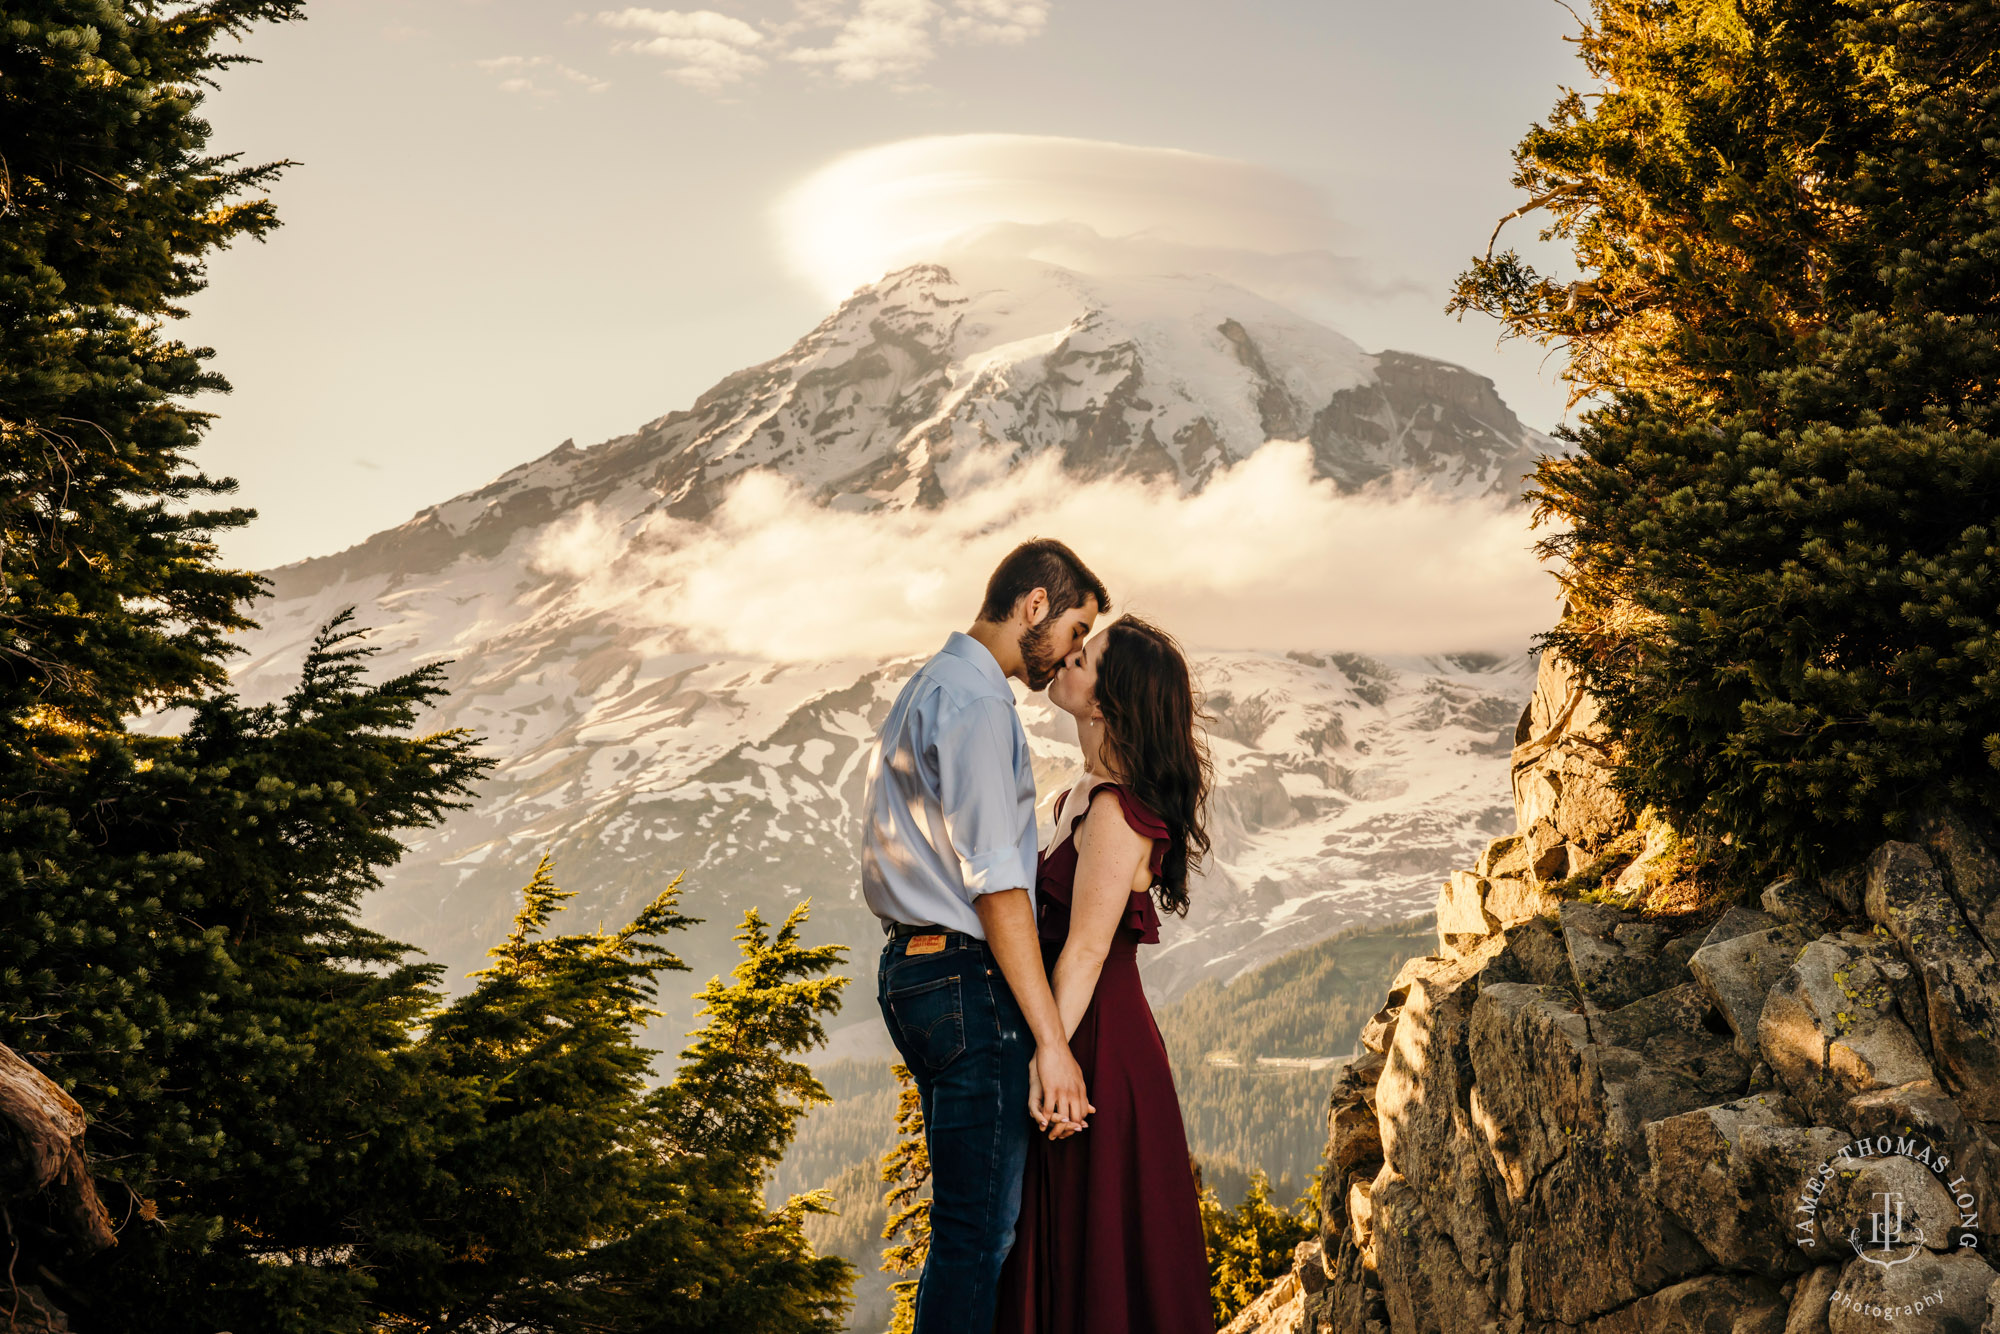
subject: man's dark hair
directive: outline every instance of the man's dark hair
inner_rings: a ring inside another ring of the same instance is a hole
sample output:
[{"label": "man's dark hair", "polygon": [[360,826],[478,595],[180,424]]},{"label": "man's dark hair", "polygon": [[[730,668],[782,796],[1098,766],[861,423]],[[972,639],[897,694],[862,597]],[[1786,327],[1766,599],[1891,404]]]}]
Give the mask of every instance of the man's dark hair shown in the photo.
[{"label": "man's dark hair", "polygon": [[1017,601],[1037,587],[1046,591],[1050,604],[1048,615],[1052,618],[1082,605],[1087,598],[1095,597],[1100,615],[1109,612],[1111,603],[1103,584],[1064,543],[1051,539],[1032,539],[1019,545],[1000,563],[989,580],[978,619],[997,624],[1009,618]]}]

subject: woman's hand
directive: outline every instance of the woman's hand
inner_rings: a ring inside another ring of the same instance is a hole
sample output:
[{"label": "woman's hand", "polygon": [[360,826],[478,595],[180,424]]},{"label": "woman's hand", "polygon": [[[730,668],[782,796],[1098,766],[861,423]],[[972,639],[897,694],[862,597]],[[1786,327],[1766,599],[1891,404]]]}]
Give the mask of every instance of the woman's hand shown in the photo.
[{"label": "woman's hand", "polygon": [[[1086,1123],[1066,1121],[1059,1117],[1052,1116],[1042,1110],[1041,1087],[1040,1078],[1033,1061],[1029,1067],[1030,1082],[1029,1091],[1029,1111],[1039,1130],[1045,1133],[1051,1141],[1066,1138],[1088,1127]],[[1087,1104],[1088,1110],[1094,1112],[1095,1108]]]}]

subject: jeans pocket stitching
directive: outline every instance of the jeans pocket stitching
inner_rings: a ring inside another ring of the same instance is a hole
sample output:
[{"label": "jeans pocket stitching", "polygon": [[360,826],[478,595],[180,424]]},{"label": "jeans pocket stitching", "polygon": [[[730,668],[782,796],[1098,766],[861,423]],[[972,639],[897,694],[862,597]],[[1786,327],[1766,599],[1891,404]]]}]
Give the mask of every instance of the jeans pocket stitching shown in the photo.
[{"label": "jeans pocket stitching", "polygon": [[[921,1034],[923,1041],[912,1045],[924,1048],[924,1064],[930,1072],[937,1073],[949,1066],[966,1048],[963,993],[958,976],[952,975],[906,989],[887,993],[887,1001],[898,1026],[907,1034]],[[906,1020],[897,1003],[949,987],[951,994],[951,1005],[946,1011],[938,1015],[926,1026],[920,1028]],[[928,1049],[931,1036],[946,1021],[952,1021],[957,1027],[957,1040],[951,1051],[940,1059],[934,1059]]]}]

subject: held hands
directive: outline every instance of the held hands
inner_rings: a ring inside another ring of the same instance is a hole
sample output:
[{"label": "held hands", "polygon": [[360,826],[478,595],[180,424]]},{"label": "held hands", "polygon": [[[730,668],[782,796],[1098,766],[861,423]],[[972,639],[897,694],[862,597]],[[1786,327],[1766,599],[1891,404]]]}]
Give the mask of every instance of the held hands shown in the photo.
[{"label": "held hands", "polygon": [[1030,1113],[1037,1124],[1052,1139],[1064,1138],[1086,1128],[1085,1117],[1096,1110],[1088,1101],[1081,1071],[1066,1044],[1059,1047],[1045,1044],[1038,1047],[1030,1068]]}]

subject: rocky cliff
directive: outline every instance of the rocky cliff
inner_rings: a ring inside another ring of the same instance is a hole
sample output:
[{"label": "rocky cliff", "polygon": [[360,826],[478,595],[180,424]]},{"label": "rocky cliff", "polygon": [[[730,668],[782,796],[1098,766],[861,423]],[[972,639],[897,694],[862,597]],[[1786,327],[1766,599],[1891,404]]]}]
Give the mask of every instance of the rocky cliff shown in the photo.
[{"label": "rocky cliff", "polygon": [[1920,820],[1913,841],[1884,843],[1867,862],[1821,878],[1781,877],[1750,900],[1677,911],[1646,887],[1662,868],[1670,835],[1642,829],[1608,785],[1608,751],[1590,699],[1550,654],[1516,733],[1514,788],[1518,828],[1440,890],[1437,952],[1404,968],[1328,1102],[1320,1238],[1299,1248],[1292,1272],[1233,1324],[1230,1334],[1480,1334],[1494,1332],[1841,1334],[1863,1330],[2000,1331],[2000,1297],[1983,1222],[2000,1186],[2000,958],[2000,840],[1947,811]]}]

